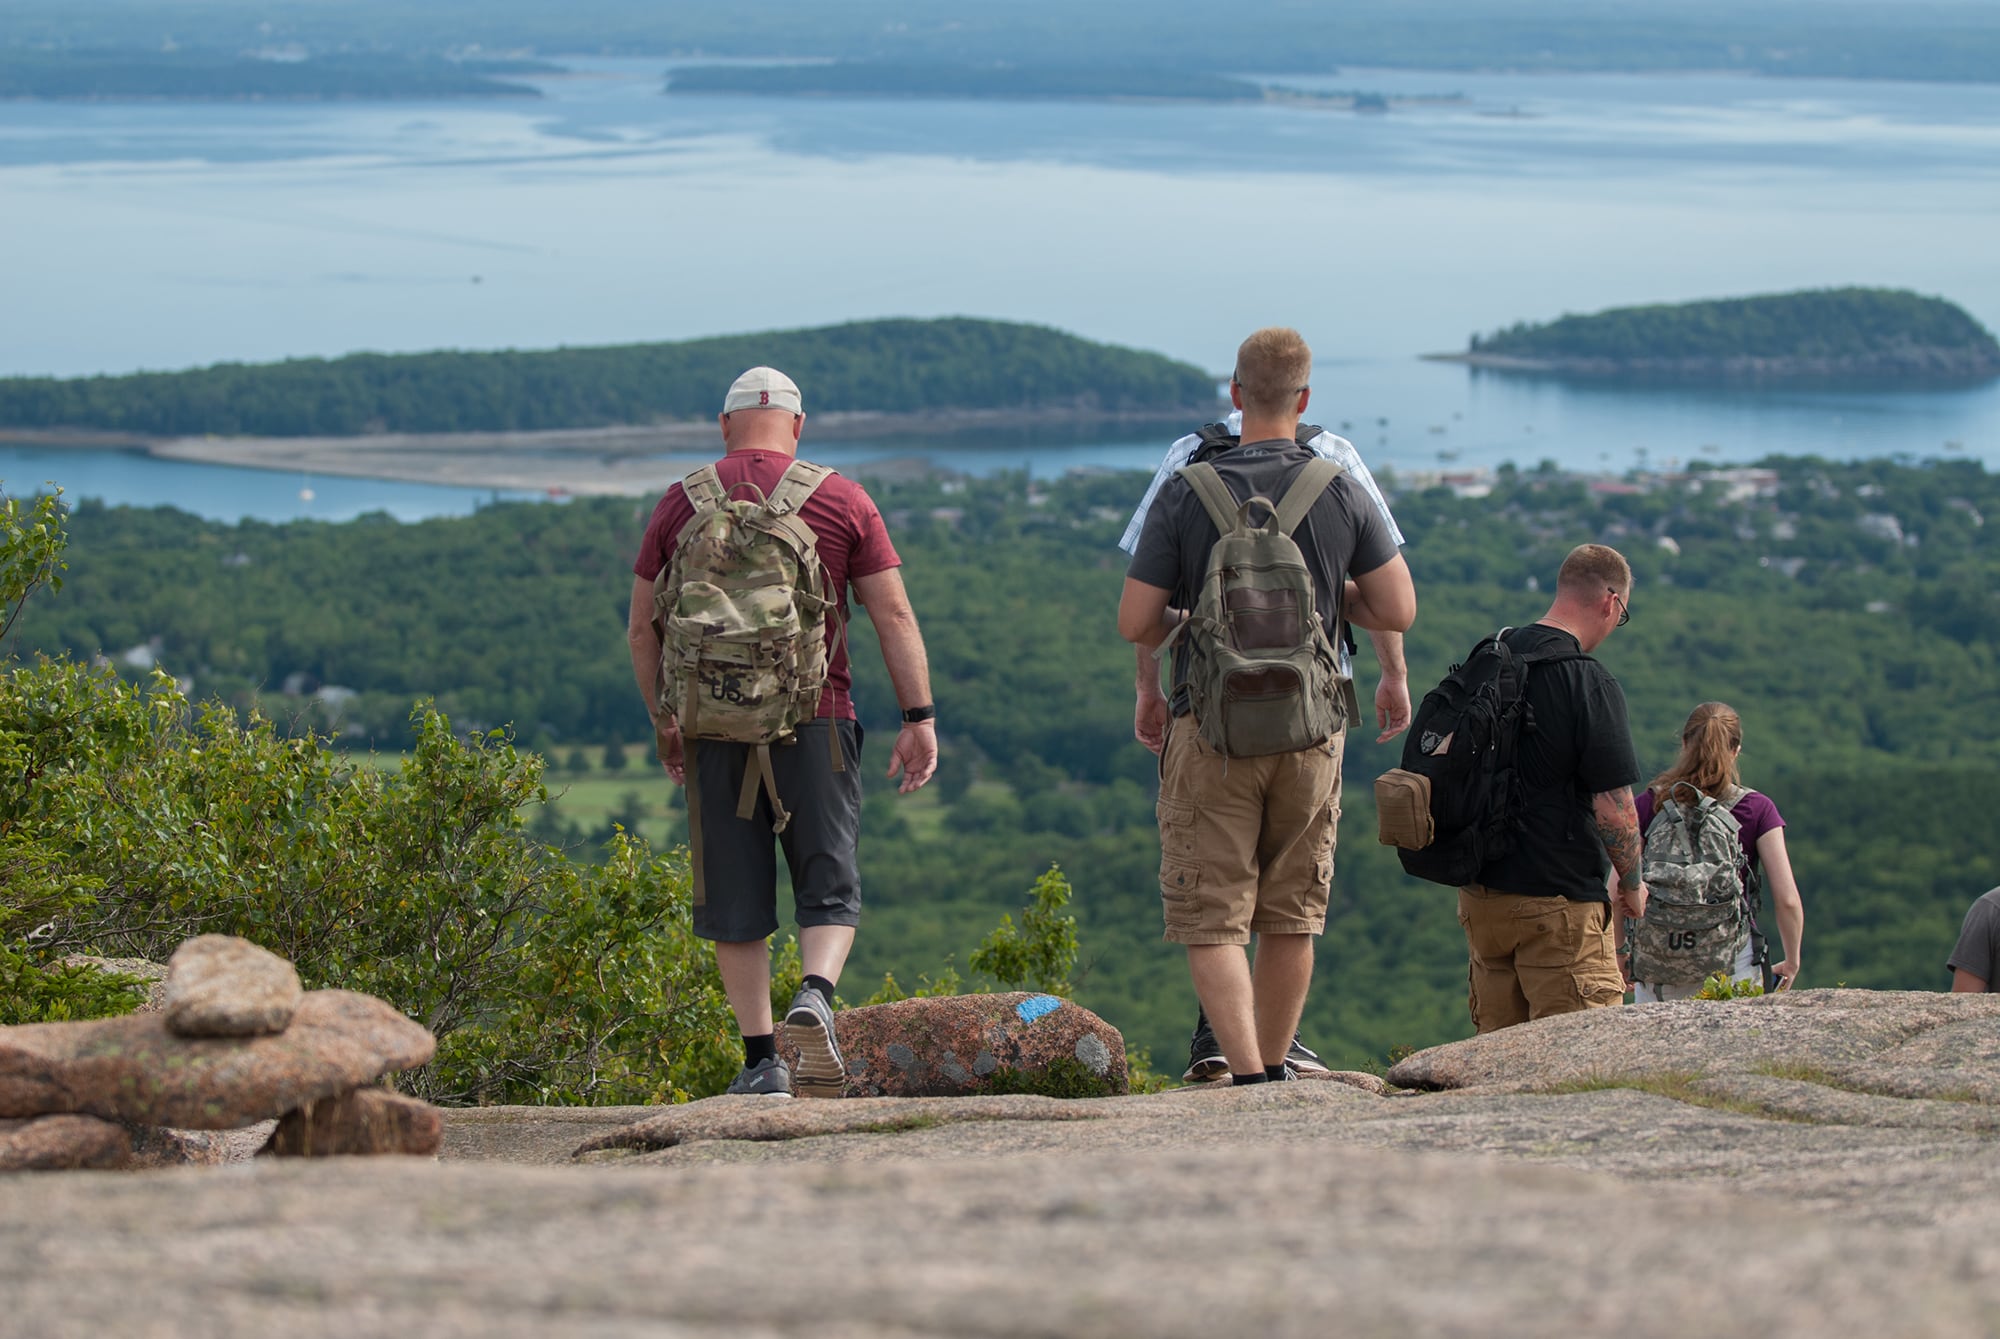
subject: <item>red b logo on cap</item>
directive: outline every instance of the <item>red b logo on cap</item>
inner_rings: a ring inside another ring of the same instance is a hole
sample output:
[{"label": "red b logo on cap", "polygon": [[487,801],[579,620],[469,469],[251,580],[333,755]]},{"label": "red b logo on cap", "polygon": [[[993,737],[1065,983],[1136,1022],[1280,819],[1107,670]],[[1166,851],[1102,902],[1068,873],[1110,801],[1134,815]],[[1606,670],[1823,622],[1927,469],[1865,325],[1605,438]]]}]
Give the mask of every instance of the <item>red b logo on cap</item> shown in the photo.
[{"label": "red b logo on cap", "polygon": [[768,406],[770,402],[770,396],[768,391],[760,391],[759,407]]}]

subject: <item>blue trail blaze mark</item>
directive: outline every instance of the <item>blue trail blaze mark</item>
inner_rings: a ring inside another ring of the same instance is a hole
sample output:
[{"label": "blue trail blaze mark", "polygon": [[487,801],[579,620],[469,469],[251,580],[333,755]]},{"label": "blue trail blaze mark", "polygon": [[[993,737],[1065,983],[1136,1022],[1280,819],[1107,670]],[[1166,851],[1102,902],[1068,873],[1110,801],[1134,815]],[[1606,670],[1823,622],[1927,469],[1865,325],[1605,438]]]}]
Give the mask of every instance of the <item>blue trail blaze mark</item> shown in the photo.
[{"label": "blue trail blaze mark", "polygon": [[1021,1002],[1016,1008],[1017,1015],[1025,1022],[1032,1022],[1061,1008],[1064,1002],[1059,998],[1048,995],[1037,995]]}]

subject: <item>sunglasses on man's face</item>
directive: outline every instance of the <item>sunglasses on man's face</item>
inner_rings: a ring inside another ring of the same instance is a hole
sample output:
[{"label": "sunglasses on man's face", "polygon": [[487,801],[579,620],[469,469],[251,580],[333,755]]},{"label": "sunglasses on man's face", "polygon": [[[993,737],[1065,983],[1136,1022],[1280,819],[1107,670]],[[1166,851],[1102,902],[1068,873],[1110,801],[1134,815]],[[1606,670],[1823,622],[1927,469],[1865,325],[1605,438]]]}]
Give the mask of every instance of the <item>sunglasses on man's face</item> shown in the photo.
[{"label": "sunglasses on man's face", "polygon": [[1607,587],[1607,591],[1618,604],[1620,612],[1616,626],[1622,627],[1629,623],[1631,616],[1631,610],[1628,602],[1613,588]]}]

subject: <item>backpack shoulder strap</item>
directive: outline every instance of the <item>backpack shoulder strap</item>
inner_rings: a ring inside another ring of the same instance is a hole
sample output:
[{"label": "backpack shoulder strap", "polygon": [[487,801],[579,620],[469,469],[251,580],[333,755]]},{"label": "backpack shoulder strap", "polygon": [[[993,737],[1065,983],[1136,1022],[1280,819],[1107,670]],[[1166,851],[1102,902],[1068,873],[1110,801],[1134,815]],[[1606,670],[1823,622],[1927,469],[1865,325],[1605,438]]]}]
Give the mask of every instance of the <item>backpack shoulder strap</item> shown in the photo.
[{"label": "backpack shoulder strap", "polygon": [[1216,422],[1202,425],[1195,433],[1199,440],[1196,448],[1189,458],[1194,461],[1205,461],[1214,455],[1240,444],[1240,437],[1229,432],[1225,423]]},{"label": "backpack shoulder strap", "polygon": [[1595,662],[1594,657],[1580,650],[1572,651],[1553,646],[1548,646],[1527,652],[1514,652],[1516,661],[1525,667],[1538,665],[1571,662]]},{"label": "backpack shoulder strap", "polygon": [[1342,466],[1327,458],[1316,456],[1303,466],[1277,504],[1275,511],[1276,526],[1279,532],[1289,536],[1298,528],[1320,496],[1344,470]]},{"label": "backpack shoulder strap", "polygon": [[1239,526],[1239,504],[1212,465],[1205,462],[1197,462],[1183,467],[1175,472],[1187,481],[1221,534],[1229,534]]},{"label": "backpack shoulder strap", "polygon": [[767,511],[774,516],[785,516],[799,511],[822,484],[837,472],[828,467],[795,459],[786,468],[777,484],[773,487],[766,504]]},{"label": "backpack shoulder strap", "polygon": [[727,501],[727,492],[723,487],[714,464],[706,464],[687,475],[682,482],[685,493],[697,513],[718,509]]}]

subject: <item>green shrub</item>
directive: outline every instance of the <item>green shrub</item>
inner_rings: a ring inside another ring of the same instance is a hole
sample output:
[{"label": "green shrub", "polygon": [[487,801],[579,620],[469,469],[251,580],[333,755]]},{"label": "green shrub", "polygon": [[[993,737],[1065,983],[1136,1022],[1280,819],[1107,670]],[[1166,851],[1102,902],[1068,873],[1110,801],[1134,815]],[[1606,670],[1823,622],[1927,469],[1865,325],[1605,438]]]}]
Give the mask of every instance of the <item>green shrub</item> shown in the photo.
[{"label": "green shrub", "polygon": [[1052,865],[1032,886],[1030,903],[1017,930],[1010,915],[1003,914],[999,924],[968,957],[972,970],[988,974],[1008,990],[1033,989],[1065,997],[1073,993],[1068,977],[1079,952],[1075,917],[1063,912],[1072,899],[1071,885],[1058,866]]},{"label": "green shrub", "polygon": [[1707,978],[1700,990],[1690,998],[1711,1001],[1758,997],[1765,993],[1761,982],[1749,981],[1732,982],[1725,973],[1718,972]]}]

